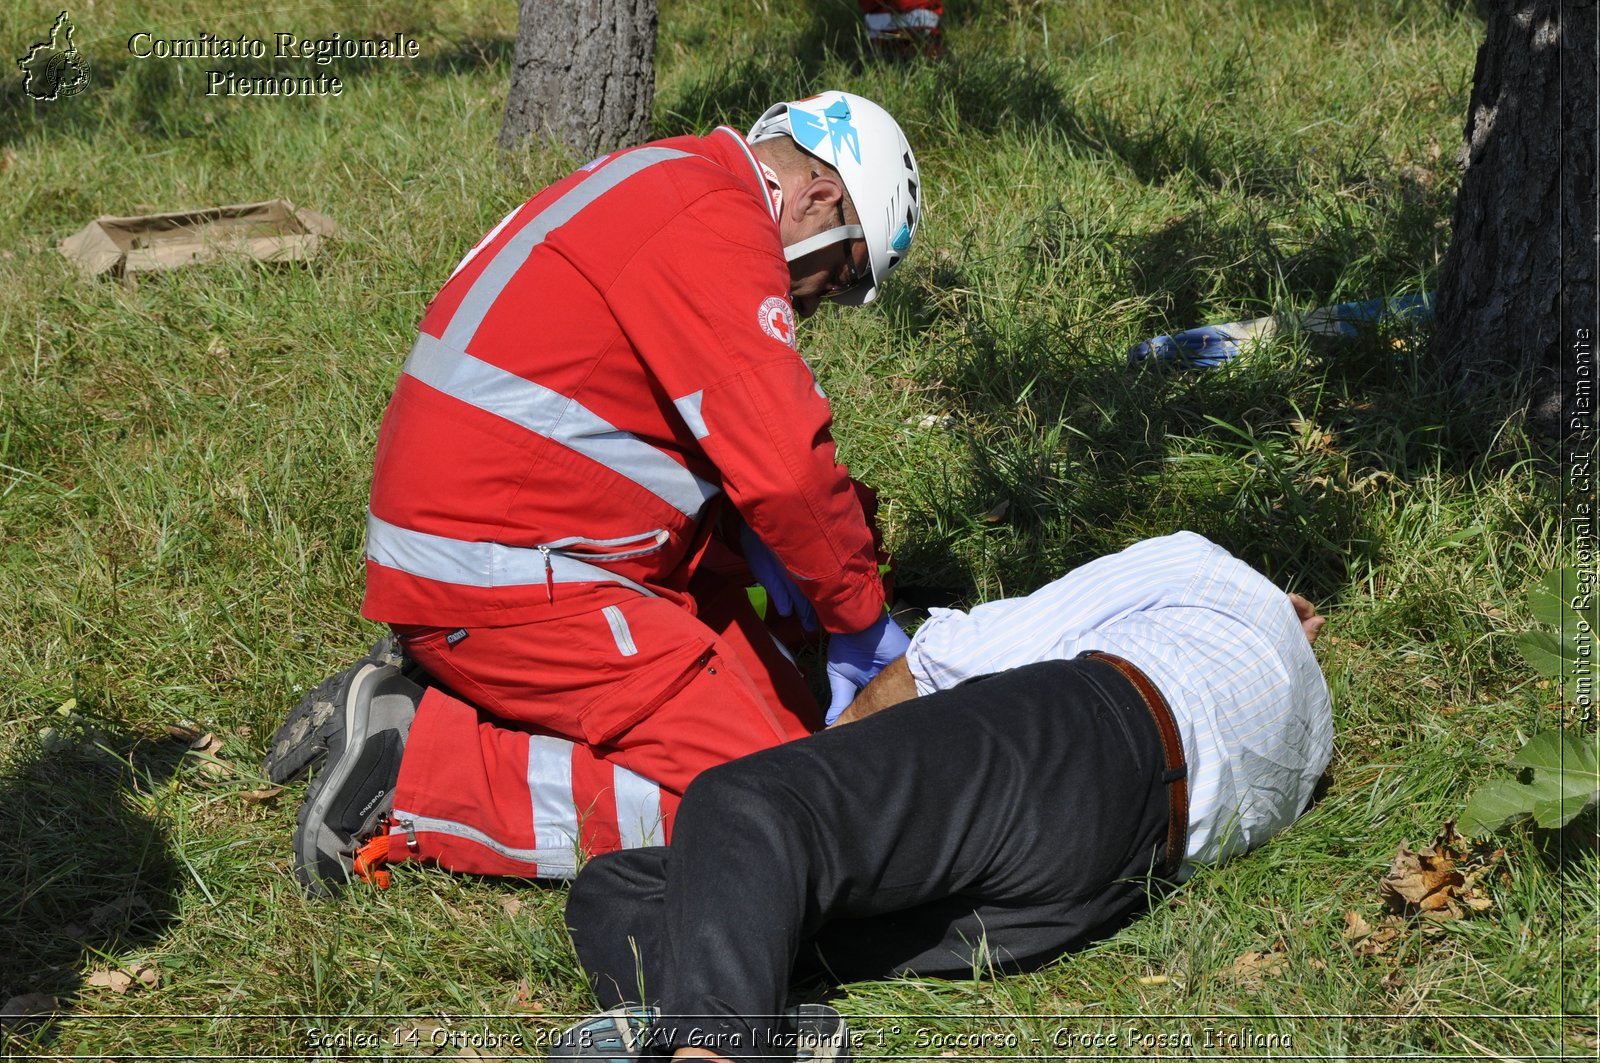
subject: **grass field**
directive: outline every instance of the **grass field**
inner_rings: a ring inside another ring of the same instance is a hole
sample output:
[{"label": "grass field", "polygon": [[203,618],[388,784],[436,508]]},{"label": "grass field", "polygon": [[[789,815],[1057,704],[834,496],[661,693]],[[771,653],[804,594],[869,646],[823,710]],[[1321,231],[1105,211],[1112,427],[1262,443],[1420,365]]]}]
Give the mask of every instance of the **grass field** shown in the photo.
[{"label": "grass field", "polygon": [[[861,1032],[857,1058],[1593,1058],[1600,1001],[1599,862],[1588,852],[1511,835],[1490,911],[1450,924],[1405,923],[1381,950],[1346,940],[1347,911],[1379,924],[1378,883],[1401,842],[1423,846],[1528,735],[1570,712],[1534,680],[1511,641],[1529,622],[1524,591],[1555,563],[1571,563],[1561,465],[1501,409],[1443,409],[1420,358],[1426,334],[1400,329],[1331,350],[1292,336],[1206,376],[1128,370],[1128,345],[1174,328],[1432,288],[1448,232],[1459,139],[1482,22],[1453,0],[949,0],[947,61],[885,68],[863,60],[848,0],[662,0],[653,133],[748,125],[770,101],[840,86],[884,102],[917,148],[929,198],[916,252],[874,308],[819,314],[800,338],[834,404],[843,459],[878,489],[904,581],[956,588],[971,600],[1028,591],[1072,564],[1178,526],[1200,531],[1321,604],[1332,620],[1320,648],[1334,696],[1338,737],[1330,792],[1294,830],[1248,858],[1200,874],[1167,903],[1114,938],[1028,977],[849,985],[834,1000]],[[35,992],[57,998],[60,1018],[0,1033],[5,1053],[76,1058],[541,1055],[541,1037],[589,1005],[560,919],[564,890],[404,868],[386,893],[358,890],[334,905],[303,900],[287,865],[299,787],[262,800],[256,769],[267,737],[299,692],[363,650],[377,629],[359,620],[363,512],[378,421],[423,306],[462,253],[510,207],[573,164],[551,152],[502,166],[494,151],[516,18],[511,2],[298,3],[265,9],[231,0],[87,0],[71,9],[92,79],[82,95],[50,104],[24,99],[13,66],[0,87],[0,912],[0,1001]],[[201,265],[128,285],[79,277],[54,244],[93,218],[278,197],[333,215],[344,235],[310,266]],[[412,62],[248,63],[134,59],[125,44],[139,30],[163,37],[413,33],[422,55]],[[205,98],[205,68],[341,75],[340,98],[284,100]],[[0,23],[6,59],[47,34],[57,5],[23,0]],[[169,728],[214,734],[211,754],[192,752]],[[111,969],[145,975],[123,991],[104,984]]]}]

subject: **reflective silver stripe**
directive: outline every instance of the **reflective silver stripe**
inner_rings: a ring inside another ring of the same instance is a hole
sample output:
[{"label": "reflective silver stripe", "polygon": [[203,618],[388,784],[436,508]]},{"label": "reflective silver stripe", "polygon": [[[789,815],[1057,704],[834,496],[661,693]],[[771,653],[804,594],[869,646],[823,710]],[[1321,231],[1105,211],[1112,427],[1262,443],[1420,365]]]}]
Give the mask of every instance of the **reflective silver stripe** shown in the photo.
[{"label": "reflective silver stripe", "polygon": [[607,606],[602,611],[608,622],[616,645],[620,654],[624,657],[636,655],[638,651],[625,617],[620,608],[616,606]]},{"label": "reflective silver stripe", "polygon": [[663,838],[659,785],[621,766],[613,766],[613,778],[618,827],[622,848],[629,848],[662,844]]},{"label": "reflective silver stripe", "polygon": [[687,426],[697,440],[706,438],[710,434],[702,413],[702,406],[704,394],[701,390],[672,401]]},{"label": "reflective silver stripe", "polygon": [[555,228],[571,219],[605,193],[646,168],[671,159],[687,157],[688,153],[665,148],[643,148],[625,153],[599,168],[535,216],[506,243],[473,282],[446,329],[443,338],[453,346],[464,349],[477,331],[488,311],[532,252]]},{"label": "reflective silver stripe", "polygon": [[389,836],[403,836],[409,831],[442,834],[470,841],[514,861],[538,866],[538,874],[547,874],[552,877],[570,877],[574,872],[560,870],[575,866],[573,847],[521,849],[508,846],[476,828],[454,821],[421,816],[395,810]]},{"label": "reflective silver stripe", "polygon": [[375,563],[416,576],[446,583],[485,588],[539,585],[550,583],[609,582],[619,584],[649,596],[657,596],[642,585],[600,567],[557,552],[490,542],[472,542],[406,529],[382,520],[368,511],[366,556]]},{"label": "reflective silver stripe", "polygon": [[527,775],[535,840],[539,850],[548,853],[565,843],[565,857],[547,857],[540,861],[539,874],[554,877],[568,877],[576,873],[579,838],[579,826],[572,785],[572,742],[550,736],[529,735]]},{"label": "reflective silver stripe", "polygon": [[706,501],[718,494],[721,487],[701,479],[662,452],[628,432],[620,430],[569,397],[465,353],[447,343],[423,333],[419,335],[402,371],[430,387],[585,455],[650,492],[688,517],[698,516]]},{"label": "reflective silver stripe", "polygon": [[451,279],[466,266],[490,243],[494,240],[505,227],[516,215],[521,208],[520,206],[509,212],[474,246],[469,251],[451,272]]}]

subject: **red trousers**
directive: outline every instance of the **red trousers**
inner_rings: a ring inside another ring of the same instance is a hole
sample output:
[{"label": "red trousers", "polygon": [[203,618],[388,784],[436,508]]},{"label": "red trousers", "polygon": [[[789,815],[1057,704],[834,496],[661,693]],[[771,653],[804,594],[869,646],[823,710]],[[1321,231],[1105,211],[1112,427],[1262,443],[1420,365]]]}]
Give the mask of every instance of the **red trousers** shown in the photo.
[{"label": "red trousers", "polygon": [[583,856],[668,841],[678,801],[690,781],[704,769],[820,729],[821,711],[799,671],[755,615],[742,583],[706,573],[691,583],[699,615],[666,601],[610,586],[588,588],[583,609],[549,620],[507,627],[456,629],[396,627],[404,648],[440,684],[426,692],[412,726],[396,786],[388,859],[428,859],[457,872],[545,877],[574,875]]},{"label": "red trousers", "polygon": [[859,0],[859,7],[865,18],[870,37],[888,36],[906,30],[926,32],[938,30],[943,11],[943,0]]}]

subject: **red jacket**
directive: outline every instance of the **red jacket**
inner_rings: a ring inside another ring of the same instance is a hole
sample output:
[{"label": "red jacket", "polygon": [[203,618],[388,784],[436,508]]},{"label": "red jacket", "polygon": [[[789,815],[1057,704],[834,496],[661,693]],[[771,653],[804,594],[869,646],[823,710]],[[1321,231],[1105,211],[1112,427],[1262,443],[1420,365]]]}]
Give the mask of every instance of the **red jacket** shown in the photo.
[{"label": "red jacket", "polygon": [[370,503],[364,616],[393,623],[463,626],[522,623],[592,607],[593,594],[629,585],[694,607],[685,589],[725,497],[792,572],[828,631],[860,631],[883,614],[884,600],[868,526],[833,446],[830,406],[795,347],[790,278],[766,185],[742,137],[721,127],[708,137],[665,140],[605,156],[538,194],[508,217],[469,255],[430,304],[381,426]]}]

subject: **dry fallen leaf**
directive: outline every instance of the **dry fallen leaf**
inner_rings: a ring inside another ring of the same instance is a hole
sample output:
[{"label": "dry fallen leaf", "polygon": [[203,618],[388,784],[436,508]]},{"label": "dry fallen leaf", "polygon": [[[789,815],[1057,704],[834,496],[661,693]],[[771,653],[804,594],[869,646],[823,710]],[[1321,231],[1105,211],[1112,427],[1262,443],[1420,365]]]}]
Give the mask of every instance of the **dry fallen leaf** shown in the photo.
[{"label": "dry fallen leaf", "polygon": [[270,786],[264,788],[242,792],[239,797],[248,803],[257,804],[265,803],[272,800],[280,795],[285,791],[285,787],[279,786]]},{"label": "dry fallen leaf", "polygon": [[1005,519],[1011,504],[1008,499],[1001,499],[991,507],[989,511],[981,518],[983,523],[990,524],[999,524]]},{"label": "dry fallen leaf", "polygon": [[181,724],[167,724],[166,729],[169,736],[177,740],[188,743],[192,743],[201,737],[202,733],[199,729],[189,725]]},{"label": "dry fallen leaf", "polygon": [[1449,921],[1464,918],[1468,912],[1483,912],[1492,907],[1492,902],[1479,882],[1503,857],[1505,851],[1481,843],[1473,845],[1456,833],[1453,822],[1447,822],[1432,846],[1416,851],[1401,844],[1390,869],[1380,884],[1379,893],[1392,912],[1401,915],[1417,915],[1438,921]]},{"label": "dry fallen leaf", "polygon": [[1259,988],[1267,979],[1283,977],[1288,968],[1287,944],[1280,937],[1266,951],[1250,950],[1239,956],[1222,976],[1246,988]]},{"label": "dry fallen leaf", "polygon": [[541,1012],[545,1010],[544,1003],[534,998],[534,992],[531,982],[525,977],[519,980],[515,998],[517,1006],[523,1010],[533,1012]]},{"label": "dry fallen leaf", "polygon": [[224,744],[223,740],[212,732],[208,732],[190,742],[190,750],[202,758],[200,769],[202,773],[213,776],[224,776],[232,774],[232,766],[221,759],[220,754]]},{"label": "dry fallen leaf", "polygon": [[1341,939],[1353,947],[1359,956],[1377,956],[1388,950],[1400,938],[1405,924],[1396,916],[1387,916],[1375,927],[1356,911],[1350,910],[1345,913],[1346,928]]},{"label": "dry fallen leaf", "polygon": [[137,985],[141,985],[147,988],[154,988],[159,985],[160,977],[158,968],[152,963],[142,962],[135,965],[131,971],[119,968],[115,968],[93,972],[85,981],[86,985],[97,988],[107,988],[118,994],[124,994]]},{"label": "dry fallen leaf", "polygon": [[1282,974],[1286,965],[1286,960],[1283,954],[1270,951],[1265,953],[1251,950],[1243,954],[1234,961],[1231,970],[1237,974],[1253,975],[1259,973],[1277,976]]},{"label": "dry fallen leaf", "polygon": [[1373,933],[1372,927],[1364,917],[1354,910],[1348,910],[1345,914],[1346,929],[1342,936],[1345,941],[1358,941],[1364,939]]},{"label": "dry fallen leaf", "polygon": [[93,972],[84,983],[91,988],[107,988],[118,994],[125,994],[136,982],[134,977],[119,969],[111,969]]}]

